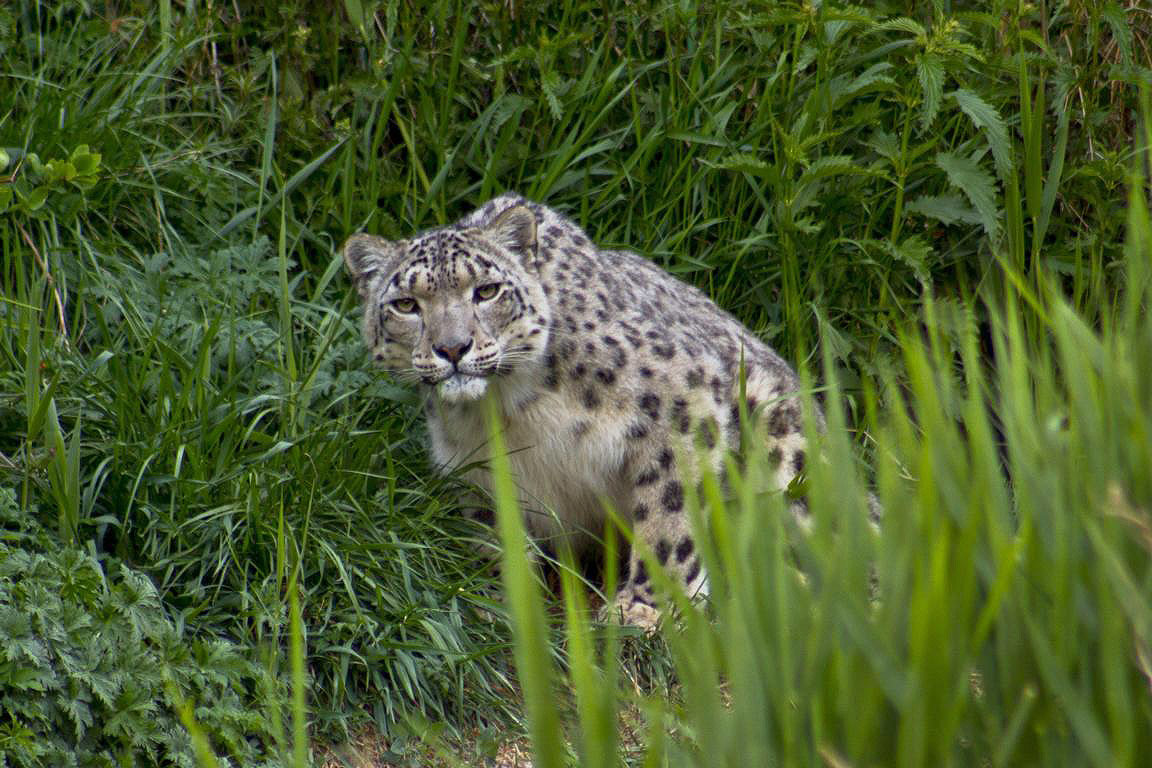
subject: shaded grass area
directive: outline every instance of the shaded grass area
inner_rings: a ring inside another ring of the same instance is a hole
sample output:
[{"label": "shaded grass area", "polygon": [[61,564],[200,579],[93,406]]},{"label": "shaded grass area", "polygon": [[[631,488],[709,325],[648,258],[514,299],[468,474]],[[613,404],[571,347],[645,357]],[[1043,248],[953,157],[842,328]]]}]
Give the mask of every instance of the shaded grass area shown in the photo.
[{"label": "shaded grass area", "polygon": [[[745,3],[610,5],[576,3],[317,4],[301,1],[268,6],[17,2],[0,10],[0,462],[0,484],[11,493],[3,555],[98,563],[111,594],[143,573],[157,593],[146,615],[113,610],[95,586],[59,609],[151,625],[136,642],[227,643],[220,683],[238,698],[176,675],[185,696],[218,702],[200,716],[216,750],[241,762],[289,757],[283,733],[290,583],[301,588],[313,732],[336,741],[368,721],[388,735],[399,757],[417,719],[447,724],[446,735],[522,728],[504,607],[467,543],[478,534],[452,516],[460,487],[428,471],[415,396],[367,368],[334,245],[358,228],[397,238],[446,221],[509,188],[571,213],[602,245],[635,248],[706,291],[794,361],[837,383],[851,428],[866,431],[893,532],[867,547],[848,534],[803,541],[775,523],[741,555],[714,553],[733,572],[733,602],[713,628],[692,619],[670,653],[634,637],[629,673],[662,690],[675,661],[685,709],[652,699],[649,747],[688,762],[731,753],[751,728],[761,755],[797,762],[884,762],[1053,761],[1071,733],[1079,746],[1064,762],[1130,761],[1146,745],[1147,705],[1132,677],[1147,656],[1147,617],[1126,596],[1150,593],[1137,533],[1148,507],[1147,430],[1143,267],[1148,239],[1124,240],[1133,151],[1150,143],[1135,126],[1136,84],[1149,82],[1148,13],[1113,3],[1021,8],[1013,3],[848,7]],[[5,708],[4,744],[36,744],[39,733],[72,732],[87,750],[158,763],[187,760],[186,742],[120,741],[100,723],[176,717],[157,676],[135,705],[122,675],[91,700],[97,716]],[[611,763],[615,682],[610,642],[598,677],[591,662],[572,663],[575,713],[592,728],[583,759]],[[20,682],[22,628],[3,629],[4,695],[74,700],[88,673],[45,661],[39,683]],[[854,488],[814,476],[812,503],[851,508]],[[551,652],[588,660],[596,640],[571,621],[567,647],[542,634]],[[870,610],[855,575],[872,557],[888,600]],[[262,714],[245,743],[212,728],[247,707]],[[1087,523],[1074,513],[1101,504],[1113,512]],[[797,559],[813,579],[802,589],[788,574]],[[749,683],[716,699],[717,679]],[[40,526],[38,550],[24,536],[28,520]],[[42,623],[28,631],[67,649]],[[27,596],[6,591],[4,607],[27,605]],[[13,764],[44,764],[32,751]],[[981,680],[980,704],[964,697]]]}]

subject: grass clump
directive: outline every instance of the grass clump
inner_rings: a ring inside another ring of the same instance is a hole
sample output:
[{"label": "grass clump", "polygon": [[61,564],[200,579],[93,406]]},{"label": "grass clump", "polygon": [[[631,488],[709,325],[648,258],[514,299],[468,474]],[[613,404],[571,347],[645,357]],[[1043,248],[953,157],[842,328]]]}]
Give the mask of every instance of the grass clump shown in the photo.
[{"label": "grass clump", "polygon": [[[279,305],[281,271],[272,244],[260,239],[249,246],[182,254],[92,270],[71,280],[72,290],[92,298],[78,340],[105,351],[93,361],[48,344],[19,342],[55,334],[37,325],[52,314],[50,294],[43,293],[43,311],[18,315],[24,328],[6,351],[21,366],[8,375],[12,391],[32,392],[37,399],[25,412],[47,414],[16,454],[27,498],[50,497],[71,510],[58,532],[64,540],[86,542],[152,576],[169,610],[198,631],[229,638],[254,649],[286,641],[286,585],[295,578],[306,596],[312,643],[313,704],[338,727],[349,707],[363,706],[368,717],[390,724],[412,707],[435,719],[473,708],[484,670],[499,682],[500,670],[486,665],[484,648],[499,647],[498,625],[474,620],[492,602],[481,593],[480,568],[461,541],[475,533],[447,515],[455,491],[445,482],[418,475],[417,442],[394,422],[410,423],[409,394],[358,369],[360,350],[349,321],[319,302],[294,302],[293,319],[317,332],[288,359]],[[98,462],[92,475],[81,472],[94,455]],[[396,698],[367,695],[374,690],[394,691]],[[43,475],[32,470],[38,461],[49,468]],[[387,476],[366,469],[383,466]]]}]

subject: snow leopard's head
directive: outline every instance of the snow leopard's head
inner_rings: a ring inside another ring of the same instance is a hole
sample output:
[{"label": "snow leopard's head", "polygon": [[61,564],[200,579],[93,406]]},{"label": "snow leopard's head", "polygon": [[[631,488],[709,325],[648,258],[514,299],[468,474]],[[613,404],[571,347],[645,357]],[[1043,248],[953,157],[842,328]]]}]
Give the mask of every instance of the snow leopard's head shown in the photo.
[{"label": "snow leopard's head", "polygon": [[447,401],[476,400],[486,392],[489,377],[510,374],[541,359],[548,342],[550,313],[547,298],[536,273],[536,216],[526,205],[514,205],[475,227],[431,230],[406,240],[391,241],[367,234],[352,235],[343,247],[343,257],[364,304],[363,335],[376,360],[400,377],[435,386]]}]

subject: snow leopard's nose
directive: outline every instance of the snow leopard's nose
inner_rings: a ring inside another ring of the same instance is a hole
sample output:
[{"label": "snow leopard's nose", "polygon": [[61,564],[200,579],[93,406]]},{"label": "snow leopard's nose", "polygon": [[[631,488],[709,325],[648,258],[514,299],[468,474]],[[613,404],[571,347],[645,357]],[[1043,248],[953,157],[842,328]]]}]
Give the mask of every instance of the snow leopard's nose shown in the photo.
[{"label": "snow leopard's nose", "polygon": [[465,341],[449,345],[439,346],[434,346],[434,351],[436,355],[456,365],[471,348],[473,343],[471,339]]}]

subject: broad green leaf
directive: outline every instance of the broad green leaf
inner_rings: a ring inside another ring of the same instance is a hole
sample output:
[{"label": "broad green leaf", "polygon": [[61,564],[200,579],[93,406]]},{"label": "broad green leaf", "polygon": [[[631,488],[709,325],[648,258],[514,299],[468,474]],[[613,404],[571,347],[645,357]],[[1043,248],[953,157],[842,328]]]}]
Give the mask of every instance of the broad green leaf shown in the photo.
[{"label": "broad green leaf", "polygon": [[560,101],[559,94],[563,84],[559,75],[553,69],[542,73],[540,81],[541,89],[545,96],[550,111],[554,120],[560,120],[563,116],[563,107]]},{"label": "broad green leaf", "polygon": [[727,156],[715,163],[715,167],[719,169],[743,172],[763,176],[769,173],[772,168],[769,164],[750,154],[744,153],[736,153]]},{"label": "broad green leaf", "polygon": [[50,181],[61,180],[70,180],[75,177],[77,172],[75,166],[70,161],[62,160],[53,160],[45,165],[45,170]]},{"label": "broad green leaf", "polygon": [[962,192],[968,199],[976,210],[986,234],[993,240],[998,238],[1000,231],[1000,213],[997,208],[996,200],[997,196],[993,178],[974,158],[961,156],[948,152],[941,152],[936,155],[936,164],[947,174],[950,184]]},{"label": "broad green leaf", "polygon": [[881,23],[875,26],[878,31],[903,31],[921,38],[926,38],[926,31],[924,27],[913,19],[906,17],[899,17]]},{"label": "broad green leaf", "polygon": [[77,741],[83,738],[84,734],[94,721],[91,709],[86,702],[66,696],[58,696],[57,703],[63,713],[71,721],[74,728],[73,732]]},{"label": "broad green leaf", "polygon": [[953,224],[959,222],[967,224],[981,224],[981,219],[979,214],[957,194],[945,194],[941,195],[924,195],[916,198],[907,205],[906,210],[909,214],[917,214],[940,221],[945,224]]},{"label": "broad green leaf", "polygon": [[898,245],[888,240],[882,241],[886,252],[895,259],[911,267],[918,281],[926,285],[930,282],[930,273],[928,267],[929,260],[933,253],[933,247],[919,235],[913,235],[906,238]]},{"label": "broad green leaf", "polygon": [[845,155],[839,155],[819,158],[806,168],[798,181],[799,187],[830,177],[850,174],[855,175],[876,175],[874,171],[860,164],[854,157]]},{"label": "broad green leaf", "polygon": [[95,174],[99,169],[102,157],[101,153],[86,153],[78,155],[74,153],[72,158],[72,162],[75,167],[76,173],[81,176]]},{"label": "broad green leaf", "polygon": [[917,59],[917,70],[923,101],[923,107],[921,117],[921,128],[926,129],[930,126],[938,111],[942,97],[945,72],[943,64],[937,56],[931,53],[925,53]]},{"label": "broad green leaf", "polygon": [[864,143],[873,149],[879,154],[890,161],[894,163],[900,154],[900,144],[897,136],[881,129],[876,129]]},{"label": "broad green leaf", "polygon": [[966,11],[964,12],[956,12],[954,17],[958,20],[970,22],[980,25],[993,30],[999,29],[1001,22],[1000,18],[996,15],[992,13],[975,11]]},{"label": "broad green leaf", "polygon": [[1026,40],[1038,50],[1048,52],[1050,47],[1048,43],[1038,31],[1033,29],[1020,29],[1018,33],[1022,41]]},{"label": "broad green leaf", "polygon": [[984,55],[974,45],[949,40],[942,46],[941,50],[948,55],[965,57],[980,62],[984,61]]},{"label": "broad green leaf", "polygon": [[949,94],[957,103],[960,108],[985,135],[990,146],[999,176],[1004,179],[1012,169],[1011,147],[1006,126],[998,111],[974,92],[966,89],[958,89]]},{"label": "broad green leaf", "polygon": [[853,79],[836,95],[841,98],[854,95],[874,85],[881,84],[889,87],[895,82],[889,72],[894,68],[890,62],[880,62],[873,65]]},{"label": "broad green leaf", "polygon": [[860,6],[828,7],[826,5],[821,14],[821,19],[829,24],[839,22],[868,23],[874,21],[875,17],[868,8]]},{"label": "broad green leaf", "polygon": [[22,196],[21,206],[25,211],[32,212],[39,210],[45,203],[49,194],[48,187],[36,187],[26,194]]},{"label": "broad green leaf", "polygon": [[[1108,27],[1120,53],[1121,59],[1124,64],[1131,64],[1133,59],[1133,26],[1135,19],[1129,20],[1124,9],[1115,2],[1109,2],[1100,10],[1100,17]],[[1144,55],[1148,55],[1146,49]],[[1133,16],[1137,12],[1133,11]]]},{"label": "broad green leaf", "polygon": [[0,680],[3,684],[3,688],[25,693],[29,691],[45,691],[52,679],[51,675],[42,670],[28,666],[26,662],[22,664],[10,662],[0,662]]},{"label": "broad green leaf", "polygon": [[873,21],[873,17],[863,13],[861,9],[856,8],[852,9],[832,9],[825,11],[822,15],[824,23],[824,41],[829,44],[834,43],[850,28],[858,24],[866,24]]}]

